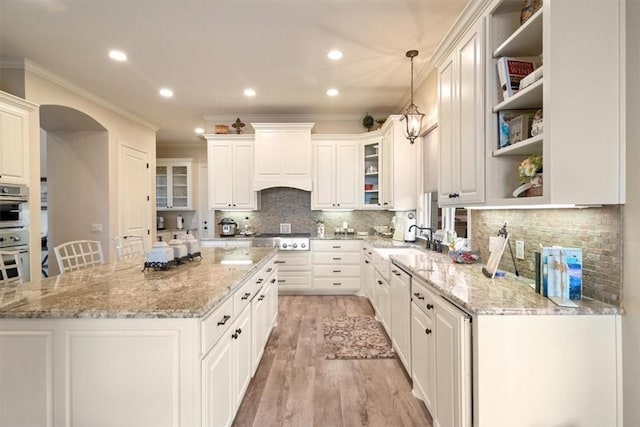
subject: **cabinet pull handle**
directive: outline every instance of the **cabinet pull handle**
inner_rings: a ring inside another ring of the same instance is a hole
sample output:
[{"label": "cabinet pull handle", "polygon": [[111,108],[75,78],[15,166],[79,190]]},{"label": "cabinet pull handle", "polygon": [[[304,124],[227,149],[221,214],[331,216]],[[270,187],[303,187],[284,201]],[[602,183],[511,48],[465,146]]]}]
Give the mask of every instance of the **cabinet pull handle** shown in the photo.
[{"label": "cabinet pull handle", "polygon": [[257,284],[261,284],[262,283],[264,279],[263,278],[259,278],[256,282]]},{"label": "cabinet pull handle", "polygon": [[432,330],[428,328],[426,330],[425,328],[425,333],[428,335],[432,333]]},{"label": "cabinet pull handle", "polygon": [[433,309],[434,306],[432,304],[428,303],[426,306],[427,309],[429,310]]},{"label": "cabinet pull handle", "polygon": [[278,283],[282,283],[287,281],[284,279],[278,279]]},{"label": "cabinet pull handle", "polygon": [[238,338],[238,334],[236,333],[234,333],[231,335],[233,339],[237,339]]},{"label": "cabinet pull handle", "polygon": [[336,249],[340,249],[342,247],[340,246],[332,246],[332,248]]},{"label": "cabinet pull handle", "polygon": [[258,301],[260,301],[264,300],[265,296],[266,295],[261,295],[258,299]]},{"label": "cabinet pull handle", "polygon": [[277,260],[273,262],[276,264],[284,264],[287,262],[284,260]]},{"label": "cabinet pull handle", "polygon": [[371,261],[365,260],[365,263],[369,264],[370,262]]},{"label": "cabinet pull handle", "polygon": [[342,271],[340,270],[333,270],[333,273],[339,273]]},{"label": "cabinet pull handle", "polygon": [[274,270],[270,267],[271,268],[269,268],[265,271],[268,272],[268,273]]},{"label": "cabinet pull handle", "polygon": [[252,293],[245,293],[243,297],[240,299],[244,300],[248,299],[251,294]]},{"label": "cabinet pull handle", "polygon": [[377,280],[377,282],[379,285],[383,285],[383,282],[381,280]]},{"label": "cabinet pull handle", "polygon": [[243,329],[240,328],[236,329],[236,333],[239,334],[243,333],[242,332],[242,330]]},{"label": "cabinet pull handle", "polygon": [[333,282],[332,284],[335,286],[339,286],[343,283],[339,282]]},{"label": "cabinet pull handle", "polygon": [[272,284],[276,282],[276,279],[275,278],[271,280],[270,283],[272,283]]},{"label": "cabinet pull handle", "polygon": [[335,260],[340,260],[343,258],[337,257],[335,257],[331,259]]},{"label": "cabinet pull handle", "polygon": [[226,324],[226,322],[232,317],[229,315],[224,315],[222,320],[217,323],[218,326]]},{"label": "cabinet pull handle", "polygon": [[418,292],[414,293],[414,296],[418,298],[420,300],[424,300],[424,297],[419,294],[421,293],[416,293]]}]

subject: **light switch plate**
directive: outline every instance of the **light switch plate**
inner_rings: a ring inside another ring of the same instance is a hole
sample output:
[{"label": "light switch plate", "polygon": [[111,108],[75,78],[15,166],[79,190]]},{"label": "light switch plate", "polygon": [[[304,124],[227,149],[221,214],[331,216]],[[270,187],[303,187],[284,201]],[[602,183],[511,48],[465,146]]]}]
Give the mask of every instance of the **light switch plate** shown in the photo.
[{"label": "light switch plate", "polygon": [[103,231],[102,226],[102,224],[100,224],[92,223],[90,226],[90,232],[101,232]]},{"label": "light switch plate", "polygon": [[283,234],[291,234],[291,224],[289,223],[280,223],[280,233]]},{"label": "light switch plate", "polygon": [[520,240],[516,240],[516,258],[519,259],[523,260],[525,256],[524,255],[524,241]]}]

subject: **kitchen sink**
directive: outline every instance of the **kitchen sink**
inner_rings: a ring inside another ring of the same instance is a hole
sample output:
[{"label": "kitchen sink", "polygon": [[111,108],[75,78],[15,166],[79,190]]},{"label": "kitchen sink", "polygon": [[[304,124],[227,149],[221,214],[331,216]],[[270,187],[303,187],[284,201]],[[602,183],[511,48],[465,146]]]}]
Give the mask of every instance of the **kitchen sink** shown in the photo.
[{"label": "kitchen sink", "polygon": [[417,256],[426,255],[426,252],[413,248],[374,248],[374,251],[379,254],[383,258],[388,260],[391,255],[404,255]]}]

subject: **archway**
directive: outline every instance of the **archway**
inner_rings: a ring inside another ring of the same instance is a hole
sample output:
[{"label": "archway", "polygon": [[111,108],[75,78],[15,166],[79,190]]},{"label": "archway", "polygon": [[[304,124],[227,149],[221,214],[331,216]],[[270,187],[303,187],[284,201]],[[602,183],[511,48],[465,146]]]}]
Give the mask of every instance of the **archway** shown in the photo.
[{"label": "archway", "polygon": [[41,146],[41,179],[44,189],[42,215],[43,258],[48,254],[48,263],[43,264],[43,273],[56,275],[59,271],[52,248],[67,241],[86,239],[101,241],[103,248],[108,249],[109,241],[109,232],[108,133],[105,127],[88,115],[78,110],[66,106],[56,105],[41,105],[40,110]]}]

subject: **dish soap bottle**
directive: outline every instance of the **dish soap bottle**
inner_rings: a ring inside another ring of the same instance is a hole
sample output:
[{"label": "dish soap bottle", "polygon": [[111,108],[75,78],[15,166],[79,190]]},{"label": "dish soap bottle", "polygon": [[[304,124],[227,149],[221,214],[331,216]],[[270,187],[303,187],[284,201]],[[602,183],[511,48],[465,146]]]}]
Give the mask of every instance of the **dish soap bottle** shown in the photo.
[{"label": "dish soap bottle", "polygon": [[253,234],[251,231],[251,224],[248,216],[244,218],[243,225],[243,234],[245,235],[249,235]]}]

